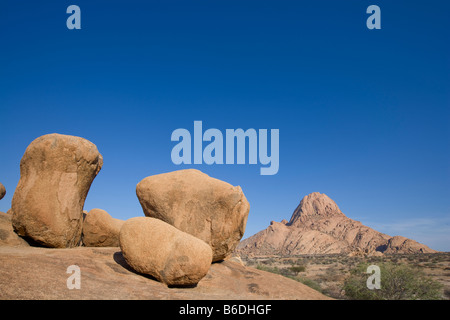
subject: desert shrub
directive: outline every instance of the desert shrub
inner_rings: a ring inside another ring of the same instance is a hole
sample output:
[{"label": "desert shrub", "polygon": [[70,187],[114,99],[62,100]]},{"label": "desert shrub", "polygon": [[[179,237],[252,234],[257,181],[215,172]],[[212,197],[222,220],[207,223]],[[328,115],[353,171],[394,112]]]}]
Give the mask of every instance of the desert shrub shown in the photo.
[{"label": "desert shrub", "polygon": [[254,266],[257,262],[253,260],[245,259],[243,259],[245,265],[250,266]]},{"label": "desert shrub", "polygon": [[[302,283],[316,290],[317,291],[322,292],[322,289],[319,283],[311,279],[300,277],[293,275],[293,271],[289,268],[285,268],[269,267],[264,265],[258,264],[257,269],[264,271],[273,273],[278,274],[291,279]],[[300,266],[298,267],[302,267],[304,266]]]},{"label": "desert shrub", "polygon": [[424,256],[426,257],[421,257],[417,260],[420,262],[427,262],[428,261],[428,257]]},{"label": "desert shrub", "polygon": [[289,265],[295,264],[294,260],[292,259],[284,259],[282,263],[286,265],[290,264]]},{"label": "desert shrub", "polygon": [[300,278],[293,279],[304,284],[319,292],[322,292],[322,289],[319,283],[311,279],[307,278],[300,277]]},{"label": "desert shrub", "polygon": [[290,269],[292,272],[296,274],[300,272],[304,272],[306,271],[306,267],[302,265],[298,265],[294,266],[291,266]]},{"label": "desert shrub", "polygon": [[366,273],[368,264],[362,264],[350,271],[350,275],[346,280],[344,284],[345,295],[350,299],[363,300],[438,300],[442,299],[441,295],[442,285],[438,282],[425,275],[423,271],[404,264],[384,263],[378,265],[381,272],[381,289],[377,289],[371,290],[367,288],[367,280],[370,275]]},{"label": "desert shrub", "polygon": [[444,288],[444,296],[448,299],[450,299],[450,288],[446,288],[445,290]]},{"label": "desert shrub", "polygon": [[259,261],[263,264],[266,265],[271,265],[275,263],[275,260],[273,258],[269,258],[269,259]]},{"label": "desert shrub", "polygon": [[271,267],[264,265],[258,264],[257,267],[258,270],[260,270],[273,273],[278,274],[282,273],[279,271],[281,270],[276,267]]}]

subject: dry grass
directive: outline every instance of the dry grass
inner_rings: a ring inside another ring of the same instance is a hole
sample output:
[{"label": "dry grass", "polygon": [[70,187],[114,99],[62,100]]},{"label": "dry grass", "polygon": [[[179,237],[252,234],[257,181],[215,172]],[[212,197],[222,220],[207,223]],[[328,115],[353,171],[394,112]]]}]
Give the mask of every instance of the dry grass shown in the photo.
[{"label": "dry grass", "polygon": [[331,297],[338,299],[346,299],[343,289],[344,280],[350,275],[350,270],[362,263],[377,264],[377,263],[388,262],[399,264],[408,264],[419,268],[426,274],[443,285],[442,298],[450,300],[450,252],[443,253],[423,254],[395,254],[379,256],[356,256],[352,257],[342,254],[320,255],[302,255],[285,257],[279,256],[243,257],[242,259],[246,265],[271,272],[278,273],[309,285],[314,288]]}]

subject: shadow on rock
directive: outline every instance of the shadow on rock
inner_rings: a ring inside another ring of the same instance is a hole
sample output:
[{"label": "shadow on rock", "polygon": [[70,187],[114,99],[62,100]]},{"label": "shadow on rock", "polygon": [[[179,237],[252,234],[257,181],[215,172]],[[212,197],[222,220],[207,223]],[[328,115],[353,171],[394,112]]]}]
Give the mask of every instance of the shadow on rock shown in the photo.
[{"label": "shadow on rock", "polygon": [[113,258],[116,263],[125,269],[133,273],[144,277],[154,281],[159,282],[157,279],[149,275],[140,273],[136,271],[128,264],[123,256],[122,252],[119,251],[114,253]]},{"label": "shadow on rock", "polygon": [[[125,269],[133,273],[144,277],[151,280],[161,283],[160,281],[159,281],[154,277],[150,275],[137,272],[127,263],[121,251],[120,251],[113,253],[113,258],[116,263]],[[197,287],[197,283],[193,285],[172,285],[168,286],[168,288],[173,289],[186,289],[193,288]]]}]

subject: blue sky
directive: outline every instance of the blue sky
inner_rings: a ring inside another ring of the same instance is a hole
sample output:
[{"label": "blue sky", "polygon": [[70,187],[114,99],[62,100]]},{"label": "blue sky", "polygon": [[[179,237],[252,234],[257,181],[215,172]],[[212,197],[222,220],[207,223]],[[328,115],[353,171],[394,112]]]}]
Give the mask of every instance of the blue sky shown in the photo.
[{"label": "blue sky", "polygon": [[[303,196],[317,190],[330,196],[347,216],[388,234],[408,236],[438,250],[450,251],[450,29],[448,25],[449,1],[244,1],[81,1],[5,1],[0,4],[0,181],[7,187],[7,195],[0,203],[0,212],[9,209],[13,192],[19,179],[19,162],[28,144],[37,137],[53,132],[84,137],[96,144],[104,159],[104,167],[93,183],[84,209],[103,208],[116,218],[126,219],[143,214],[135,193],[136,184],[149,175],[194,167],[214,177],[242,187],[251,205],[245,238],[265,228],[271,220],[288,219]],[[274,176],[259,176],[260,165],[174,165],[171,160],[171,132],[180,127],[192,131],[195,120],[203,121],[203,129],[280,129],[280,171]],[[81,30],[68,30],[66,9],[71,3],[81,7]],[[371,3],[381,7],[381,30],[368,30],[366,9]]]}]

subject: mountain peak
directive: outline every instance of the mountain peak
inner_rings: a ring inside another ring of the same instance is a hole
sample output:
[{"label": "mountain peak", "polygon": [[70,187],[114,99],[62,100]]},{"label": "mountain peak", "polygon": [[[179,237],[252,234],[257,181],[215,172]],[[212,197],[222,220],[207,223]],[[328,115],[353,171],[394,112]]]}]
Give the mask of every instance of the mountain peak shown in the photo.
[{"label": "mountain peak", "polygon": [[325,217],[331,217],[338,216],[345,217],[335,202],[326,195],[318,192],[313,192],[302,199],[299,205],[295,210],[289,222],[289,225],[297,225],[308,220],[312,220],[321,219]]},{"label": "mountain peak", "polygon": [[269,227],[242,241],[237,248],[238,253],[244,255],[287,255],[310,254],[333,254],[340,253],[351,254],[363,252],[367,254],[384,253],[432,253],[436,252],[425,245],[401,236],[392,237],[377,231],[345,216],[340,210],[336,203],[326,195],[318,192],[314,192],[304,197],[292,215],[290,222],[272,222]]}]

